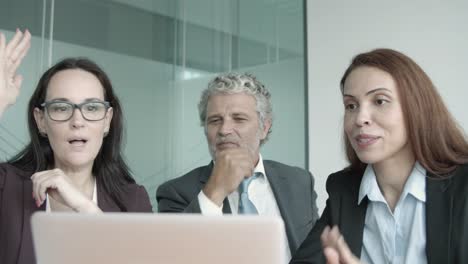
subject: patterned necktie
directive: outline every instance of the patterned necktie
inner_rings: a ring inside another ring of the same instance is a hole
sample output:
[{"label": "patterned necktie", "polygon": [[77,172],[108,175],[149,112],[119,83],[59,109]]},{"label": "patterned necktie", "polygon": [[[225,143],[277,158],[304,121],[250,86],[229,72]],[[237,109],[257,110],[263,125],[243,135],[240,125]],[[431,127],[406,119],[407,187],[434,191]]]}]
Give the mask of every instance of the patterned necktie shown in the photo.
[{"label": "patterned necktie", "polygon": [[262,173],[256,172],[254,175],[242,181],[238,188],[239,194],[239,203],[238,214],[258,214],[258,212],[255,206],[249,198],[248,193],[248,188],[252,180],[258,177]]}]

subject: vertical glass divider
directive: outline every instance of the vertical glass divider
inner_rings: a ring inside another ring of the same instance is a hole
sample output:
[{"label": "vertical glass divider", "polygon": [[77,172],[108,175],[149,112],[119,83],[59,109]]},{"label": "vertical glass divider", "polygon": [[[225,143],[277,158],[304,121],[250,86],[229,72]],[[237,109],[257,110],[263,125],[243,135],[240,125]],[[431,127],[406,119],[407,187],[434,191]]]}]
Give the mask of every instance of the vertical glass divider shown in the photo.
[{"label": "vertical glass divider", "polygon": [[44,69],[44,58],[45,40],[45,32],[46,16],[47,12],[46,9],[47,3],[46,1],[48,0],[43,0],[42,18],[41,33],[41,50],[40,63],[39,67],[40,71],[43,71]]},{"label": "vertical glass divider", "polygon": [[50,15],[49,35],[49,46],[48,63],[48,67],[51,67],[52,63],[53,42],[54,18],[54,12],[55,0],[51,0]]}]

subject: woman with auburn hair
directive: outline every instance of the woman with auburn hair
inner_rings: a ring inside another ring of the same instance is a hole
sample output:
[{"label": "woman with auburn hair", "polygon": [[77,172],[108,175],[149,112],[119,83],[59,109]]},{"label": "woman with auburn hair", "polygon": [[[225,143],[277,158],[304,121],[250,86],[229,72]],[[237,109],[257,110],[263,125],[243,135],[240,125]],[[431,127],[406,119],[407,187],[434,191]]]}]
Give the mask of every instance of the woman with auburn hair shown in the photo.
[{"label": "woman with auburn hair", "polygon": [[[82,213],[121,212],[151,212],[152,208],[146,191],[143,186],[136,184],[122,157],[121,148],[123,133],[123,123],[122,110],[118,99],[114,93],[110,80],[102,69],[92,61],[82,58],[68,58],[60,61],[45,72],[40,79],[28,105],[28,125],[31,142],[18,154],[9,161],[0,165],[0,263],[5,264],[15,263],[24,264],[36,263],[32,242],[30,218],[35,211],[57,212],[70,211]],[[0,33],[0,116],[6,108],[14,103],[19,93],[22,77],[15,73],[30,45],[31,33],[18,31],[10,42],[6,43],[4,35]]]},{"label": "woman with auburn hair", "polygon": [[468,263],[468,164],[468,140],[449,112],[428,76],[412,59],[397,51],[389,49],[377,49],[355,56],[340,82],[344,107],[344,137],[346,153],[350,166],[329,176],[326,186],[329,197],[323,214],[293,258],[290,263],[392,263]]}]

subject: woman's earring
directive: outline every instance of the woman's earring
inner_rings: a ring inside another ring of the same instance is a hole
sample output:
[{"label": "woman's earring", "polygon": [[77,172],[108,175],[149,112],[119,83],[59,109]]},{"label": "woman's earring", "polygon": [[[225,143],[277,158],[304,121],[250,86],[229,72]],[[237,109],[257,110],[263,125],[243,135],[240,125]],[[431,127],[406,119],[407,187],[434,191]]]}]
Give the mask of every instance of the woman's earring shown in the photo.
[{"label": "woman's earring", "polygon": [[42,131],[39,132],[40,136],[41,136],[45,138],[47,138],[48,137],[46,133]]}]

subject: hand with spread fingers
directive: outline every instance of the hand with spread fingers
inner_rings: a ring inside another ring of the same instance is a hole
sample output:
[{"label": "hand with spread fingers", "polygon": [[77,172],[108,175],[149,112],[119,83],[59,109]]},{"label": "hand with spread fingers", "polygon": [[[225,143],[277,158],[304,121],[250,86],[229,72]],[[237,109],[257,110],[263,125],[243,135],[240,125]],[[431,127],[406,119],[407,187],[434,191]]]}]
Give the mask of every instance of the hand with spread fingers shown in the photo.
[{"label": "hand with spread fingers", "polygon": [[360,260],[353,254],[346,243],[337,226],[331,228],[327,226],[321,234],[321,238],[324,254],[327,260],[327,264],[361,264]]},{"label": "hand with spread fingers", "polygon": [[63,205],[68,207],[77,212],[102,212],[93,201],[89,199],[73,185],[69,177],[67,177],[61,169],[54,169],[52,170],[48,170],[35,173],[31,177],[33,184],[33,196],[36,201],[36,205],[39,207],[46,199],[46,193],[55,200]]},{"label": "hand with spread fingers", "polygon": [[6,108],[16,102],[16,99],[19,94],[20,87],[23,79],[21,75],[17,74],[16,72],[23,59],[29,50],[31,42],[31,35],[27,29],[24,33],[17,29],[13,38],[7,44],[4,34],[0,32],[0,117]]}]

